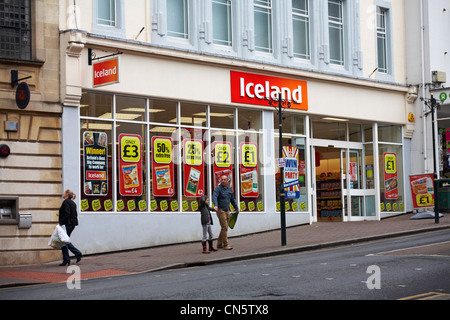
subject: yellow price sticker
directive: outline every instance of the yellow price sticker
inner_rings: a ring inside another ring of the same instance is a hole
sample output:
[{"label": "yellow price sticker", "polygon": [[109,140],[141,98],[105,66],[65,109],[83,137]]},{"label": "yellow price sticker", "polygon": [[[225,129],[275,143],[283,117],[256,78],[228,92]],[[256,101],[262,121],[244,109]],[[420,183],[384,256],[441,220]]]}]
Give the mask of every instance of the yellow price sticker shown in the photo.
[{"label": "yellow price sticker", "polygon": [[201,166],[203,163],[203,149],[202,142],[198,141],[188,140],[185,143],[184,156],[185,154],[185,162],[187,165],[194,166]]},{"label": "yellow price sticker", "polygon": [[170,139],[162,138],[156,138],[153,143],[153,153],[155,162],[159,164],[170,164],[172,161],[172,142]]},{"label": "yellow price sticker", "polygon": [[241,149],[241,162],[244,167],[256,167],[257,163],[257,146],[253,144],[242,144]]},{"label": "yellow price sticker", "polygon": [[386,154],[385,157],[385,172],[388,174],[394,174],[397,172],[396,157],[394,154]]},{"label": "yellow price sticker", "polygon": [[92,201],[92,206],[94,211],[99,211],[101,208],[101,204],[100,200],[97,199]]},{"label": "yellow price sticker", "polygon": [[434,202],[431,194],[422,194],[420,195],[416,195],[416,198],[417,206],[422,207],[433,206],[434,204]]},{"label": "yellow price sticker", "polygon": [[121,139],[121,157],[122,161],[127,162],[139,162],[141,158],[141,145],[139,137],[135,136],[123,136]]},{"label": "yellow price sticker", "polygon": [[231,155],[231,147],[229,144],[223,143],[218,143],[216,144],[215,145],[215,163],[217,167],[226,168],[230,167],[232,158]]}]

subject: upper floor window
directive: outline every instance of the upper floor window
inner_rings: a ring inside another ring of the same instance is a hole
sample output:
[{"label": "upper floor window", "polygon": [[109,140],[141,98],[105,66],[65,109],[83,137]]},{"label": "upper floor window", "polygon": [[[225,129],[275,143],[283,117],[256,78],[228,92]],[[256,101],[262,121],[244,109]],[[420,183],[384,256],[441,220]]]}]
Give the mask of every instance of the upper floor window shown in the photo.
[{"label": "upper floor window", "polygon": [[116,1],[114,0],[98,0],[97,22],[98,24],[110,26],[116,26]]},{"label": "upper floor window", "polygon": [[310,17],[309,0],[292,0],[292,9],[293,31],[294,56],[305,59],[310,59]]},{"label": "upper floor window", "polygon": [[213,27],[213,42],[216,44],[231,46],[232,44],[232,15],[231,0],[212,0]]},{"label": "upper floor window", "polygon": [[344,65],[344,27],[343,4],[343,0],[328,0],[328,21],[329,37],[330,63],[338,65]]},{"label": "upper floor window", "polygon": [[255,45],[255,50],[263,52],[272,53],[273,49],[272,40],[272,0],[254,0],[254,23]]},{"label": "upper floor window", "polygon": [[4,0],[0,2],[0,57],[5,58],[10,58],[27,60],[31,60],[31,50],[32,46],[31,31],[31,0]]},{"label": "upper floor window", "polygon": [[188,39],[188,10],[189,0],[167,0],[167,35],[170,36],[179,38]]},{"label": "upper floor window", "polygon": [[388,73],[388,56],[387,33],[387,10],[379,7],[377,7],[377,13],[376,11],[377,21],[377,62],[378,72],[384,73]]}]

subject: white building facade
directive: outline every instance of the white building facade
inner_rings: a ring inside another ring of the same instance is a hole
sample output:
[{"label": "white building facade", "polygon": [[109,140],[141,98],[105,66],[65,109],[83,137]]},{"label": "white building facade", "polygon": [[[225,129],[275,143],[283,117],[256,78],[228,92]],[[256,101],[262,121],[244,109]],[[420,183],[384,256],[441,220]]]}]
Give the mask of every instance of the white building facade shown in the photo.
[{"label": "white building facade", "polygon": [[[80,223],[73,235],[76,246],[88,254],[200,240],[201,234],[198,200],[204,194],[211,196],[220,174],[228,175],[241,211],[237,227],[229,232],[233,236],[280,228],[279,197],[280,170],[276,165],[279,152],[279,118],[275,108],[268,103],[279,95],[291,105],[283,111],[283,144],[285,157],[293,161],[285,177],[293,182],[289,190],[295,199],[288,199],[286,205],[287,226],[327,221],[377,220],[406,212],[409,205],[409,152],[416,123],[408,121],[408,115],[413,112],[417,89],[408,85],[407,72],[405,1],[354,0],[286,1],[256,0],[151,0],[95,0],[79,2],[60,1],[61,93],[62,104],[63,188],[76,191]],[[219,224],[215,216],[214,232],[218,236]]]}]

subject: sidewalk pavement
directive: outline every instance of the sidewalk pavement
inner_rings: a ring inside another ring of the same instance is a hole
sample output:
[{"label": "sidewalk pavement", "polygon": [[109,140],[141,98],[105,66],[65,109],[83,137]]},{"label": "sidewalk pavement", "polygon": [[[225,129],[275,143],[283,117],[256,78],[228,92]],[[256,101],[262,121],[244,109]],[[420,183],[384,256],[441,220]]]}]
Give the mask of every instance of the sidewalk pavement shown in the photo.
[{"label": "sidewalk pavement", "polygon": [[[135,273],[149,272],[167,269],[197,266],[292,253],[349,244],[439,230],[444,229],[450,229],[450,218],[444,216],[437,225],[433,219],[410,220],[412,213],[381,220],[379,221],[343,222],[324,222],[301,226],[287,228],[287,246],[281,246],[281,231],[277,230],[238,237],[229,239],[234,250],[221,250],[207,254],[202,254],[201,239],[194,243],[188,243],[113,253],[84,256],[79,264],[82,279],[86,279],[117,276]],[[73,274],[67,272],[67,267],[59,267],[59,261],[37,265],[0,267],[0,288],[46,283],[63,282]],[[76,265],[73,259],[71,265]]]}]

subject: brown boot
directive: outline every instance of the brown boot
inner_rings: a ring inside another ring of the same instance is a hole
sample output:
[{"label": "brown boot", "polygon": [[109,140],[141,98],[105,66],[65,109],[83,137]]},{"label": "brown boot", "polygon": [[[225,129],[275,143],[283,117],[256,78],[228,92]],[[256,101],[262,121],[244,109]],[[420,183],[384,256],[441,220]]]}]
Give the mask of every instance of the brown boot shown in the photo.
[{"label": "brown boot", "polygon": [[216,248],[214,248],[213,244],[213,240],[208,240],[209,247],[209,251],[218,251],[218,249]]},{"label": "brown boot", "polygon": [[203,252],[201,253],[205,254],[209,254],[210,253],[207,248],[206,241],[202,241]]}]

